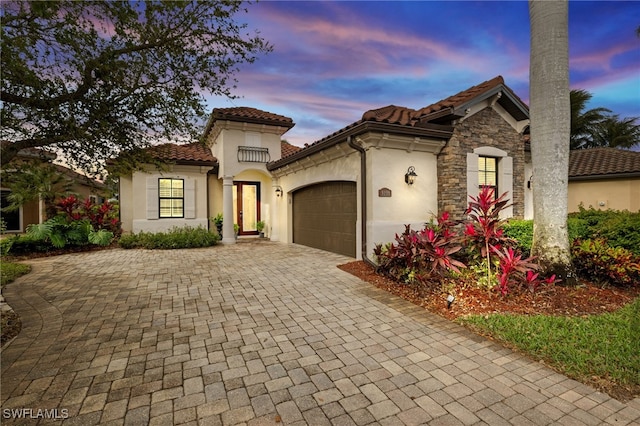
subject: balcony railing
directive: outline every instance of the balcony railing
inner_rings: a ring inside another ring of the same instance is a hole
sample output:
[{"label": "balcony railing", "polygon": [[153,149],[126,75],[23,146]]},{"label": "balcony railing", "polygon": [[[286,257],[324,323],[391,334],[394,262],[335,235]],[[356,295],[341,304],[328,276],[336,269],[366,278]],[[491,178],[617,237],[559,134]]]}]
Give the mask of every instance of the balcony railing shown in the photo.
[{"label": "balcony railing", "polygon": [[270,156],[268,148],[257,147],[239,146],[238,149],[238,162],[249,162],[266,163],[270,161]]}]

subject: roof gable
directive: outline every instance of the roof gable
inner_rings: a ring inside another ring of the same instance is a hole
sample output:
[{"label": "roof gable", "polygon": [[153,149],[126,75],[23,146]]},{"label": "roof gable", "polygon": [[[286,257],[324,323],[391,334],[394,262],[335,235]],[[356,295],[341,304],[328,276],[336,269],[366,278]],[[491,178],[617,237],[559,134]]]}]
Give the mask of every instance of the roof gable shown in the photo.
[{"label": "roof gable", "polygon": [[430,105],[417,110],[409,108],[392,105],[368,111],[363,114],[362,121],[371,121],[410,126],[419,126],[428,123],[443,123],[464,115],[466,109],[473,104],[484,100],[499,93],[506,96],[499,96],[497,101],[512,115],[518,120],[528,119],[528,108],[511,89],[506,86],[502,76],[498,76]]},{"label": "roof gable", "polygon": [[450,138],[453,132],[453,120],[464,116],[469,107],[493,97],[510,114],[518,121],[529,119],[528,107],[505,85],[502,75],[493,78],[419,110],[393,105],[367,111],[363,114],[361,119],[305,147],[287,158],[284,157],[267,165],[268,170],[274,170],[300,158],[314,153],[336,144],[359,131],[370,130],[446,140]]}]

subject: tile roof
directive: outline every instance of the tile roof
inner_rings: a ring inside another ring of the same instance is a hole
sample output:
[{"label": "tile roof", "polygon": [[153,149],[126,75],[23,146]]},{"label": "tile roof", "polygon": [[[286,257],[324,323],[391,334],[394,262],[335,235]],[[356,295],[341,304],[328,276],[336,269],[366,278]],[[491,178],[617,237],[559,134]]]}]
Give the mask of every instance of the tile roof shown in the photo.
[{"label": "tile roof", "polygon": [[213,109],[212,116],[213,120],[224,120],[250,122],[285,126],[286,127],[291,128],[295,125],[292,119],[285,116],[272,113],[249,107],[233,107],[231,108],[217,108]]},{"label": "tile roof", "polygon": [[390,105],[380,108],[367,111],[363,114],[361,119],[319,140],[307,145],[295,156],[291,155],[269,164],[268,169],[273,170],[283,166],[299,157],[339,142],[339,139],[359,126],[369,123],[384,125],[393,125],[405,127],[409,130],[418,132],[420,128],[424,129],[430,126],[434,131],[440,124],[440,137],[446,137],[445,132],[451,132],[452,128],[446,129],[441,125],[450,126],[452,120],[461,116],[455,109],[462,107],[478,98],[485,99],[499,92],[508,94],[500,98],[499,102],[506,110],[519,120],[528,119],[528,108],[513,91],[506,86],[502,76],[498,76],[423,108],[416,110],[402,106]]},{"label": "tile roof", "polygon": [[154,158],[165,161],[175,162],[181,164],[191,164],[214,165],[218,162],[209,148],[201,143],[198,142],[184,145],[179,145],[171,143],[166,143],[161,145],[153,146],[147,149],[147,152]]},{"label": "tile roof", "polygon": [[615,177],[619,175],[625,175],[640,176],[640,152],[611,148],[593,148],[591,149],[572,150],[570,153],[569,164],[569,179],[576,179],[594,177]]},{"label": "tile roof", "polygon": [[293,145],[292,145],[286,141],[281,141],[281,157],[283,158],[288,156],[294,154],[302,149],[303,148]]},{"label": "tile roof", "polygon": [[430,105],[417,110],[409,108],[392,105],[377,109],[366,111],[362,117],[362,121],[372,121],[396,124],[408,126],[415,126],[425,120],[430,121],[429,117],[434,117],[441,111],[445,116],[447,112],[453,113],[455,109],[461,107],[488,92],[499,87],[503,90],[505,90],[513,97],[523,105],[525,104],[505,85],[503,76],[498,76]]},{"label": "tile roof", "polygon": [[53,165],[59,173],[64,174],[70,178],[74,182],[80,184],[99,190],[106,190],[107,186],[102,182],[91,178],[68,167],[61,165],[57,164],[53,164]]},{"label": "tile roof", "polygon": [[[190,164],[215,165],[218,161],[212,154],[211,149],[200,143],[197,142],[185,145],[181,145],[170,143],[166,143],[161,145],[153,146],[146,150],[155,159],[184,164]],[[284,157],[291,155],[301,150],[302,148],[292,145],[285,141],[281,141],[281,156]]]}]

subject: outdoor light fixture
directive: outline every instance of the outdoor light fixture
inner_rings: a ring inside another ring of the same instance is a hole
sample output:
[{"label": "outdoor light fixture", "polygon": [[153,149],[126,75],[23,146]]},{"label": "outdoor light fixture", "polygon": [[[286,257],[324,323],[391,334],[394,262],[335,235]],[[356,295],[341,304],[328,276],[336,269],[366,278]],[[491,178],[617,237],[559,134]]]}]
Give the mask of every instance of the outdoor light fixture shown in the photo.
[{"label": "outdoor light fixture", "polygon": [[447,308],[450,309],[451,309],[451,306],[455,299],[455,296],[451,295],[448,295],[446,301],[447,299]]},{"label": "outdoor light fixture", "polygon": [[527,183],[527,188],[530,189],[532,188],[533,182],[533,175],[531,175]]},{"label": "outdoor light fixture", "polygon": [[281,197],[283,192],[282,188],[279,185],[277,188],[276,186],[275,192],[277,197]]},{"label": "outdoor light fixture", "polygon": [[414,182],[417,175],[415,172],[415,170],[414,166],[410,166],[408,169],[406,174],[405,175],[405,183],[407,183],[409,185],[413,185]]}]

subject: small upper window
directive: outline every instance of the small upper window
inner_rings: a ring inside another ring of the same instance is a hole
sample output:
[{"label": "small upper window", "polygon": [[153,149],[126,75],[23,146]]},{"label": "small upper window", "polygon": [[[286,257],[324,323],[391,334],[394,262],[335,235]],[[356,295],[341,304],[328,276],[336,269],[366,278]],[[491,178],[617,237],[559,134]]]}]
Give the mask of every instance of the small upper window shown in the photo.
[{"label": "small upper window", "polygon": [[184,218],[184,179],[159,178],[159,218]]},{"label": "small upper window", "polygon": [[493,157],[478,156],[478,169],[479,177],[478,181],[480,190],[484,187],[488,187],[492,188],[494,193],[494,197],[497,197],[498,184],[497,179],[497,159]]}]

